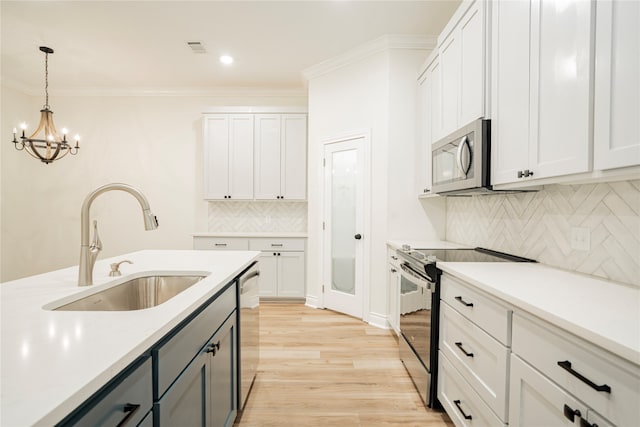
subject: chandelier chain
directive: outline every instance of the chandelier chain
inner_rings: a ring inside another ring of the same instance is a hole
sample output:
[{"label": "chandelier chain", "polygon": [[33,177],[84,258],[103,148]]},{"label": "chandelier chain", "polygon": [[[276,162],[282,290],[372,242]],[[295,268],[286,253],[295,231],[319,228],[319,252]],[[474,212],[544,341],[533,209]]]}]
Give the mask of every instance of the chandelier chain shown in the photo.
[{"label": "chandelier chain", "polygon": [[50,107],[48,103],[49,96],[48,91],[48,54],[49,53],[45,52],[45,102],[44,109],[50,109]]}]

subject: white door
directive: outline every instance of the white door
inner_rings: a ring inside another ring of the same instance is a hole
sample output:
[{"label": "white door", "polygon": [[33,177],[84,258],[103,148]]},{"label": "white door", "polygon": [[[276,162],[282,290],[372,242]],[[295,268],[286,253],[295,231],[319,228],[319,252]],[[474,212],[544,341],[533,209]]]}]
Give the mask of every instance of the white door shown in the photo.
[{"label": "white door", "polygon": [[229,118],[226,114],[209,115],[205,118],[204,127],[204,151],[205,199],[226,199],[229,193]]},{"label": "white door", "polygon": [[306,200],[306,175],[307,119],[307,114],[288,114],[281,117],[281,183],[281,198],[288,200]]},{"label": "white door", "polygon": [[272,200],[279,199],[281,194],[280,184],[281,156],[281,116],[277,114],[257,114],[255,117],[255,198],[261,200]]},{"label": "white door", "polygon": [[363,239],[367,238],[363,233],[364,197],[363,193],[364,185],[364,136],[339,142],[326,144],[324,148],[324,214],[323,303],[324,307],[359,318],[363,317]]}]

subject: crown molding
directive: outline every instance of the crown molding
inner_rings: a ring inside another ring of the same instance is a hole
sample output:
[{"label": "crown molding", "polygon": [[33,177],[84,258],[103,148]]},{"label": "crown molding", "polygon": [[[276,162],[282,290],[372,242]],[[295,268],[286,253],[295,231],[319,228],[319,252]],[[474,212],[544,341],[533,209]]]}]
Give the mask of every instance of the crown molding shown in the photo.
[{"label": "crown molding", "polygon": [[302,71],[303,77],[308,81],[362,60],[372,55],[392,49],[407,49],[428,51],[435,49],[437,42],[437,36],[396,35],[385,35],[357,47],[345,53],[319,63]]},{"label": "crown molding", "polygon": [[[183,97],[267,97],[306,98],[308,94],[306,87],[294,88],[243,87],[231,87],[159,88],[111,88],[82,87],[78,88],[50,90],[50,95],[57,96],[68,96],[87,97],[91,96],[106,97],[125,97],[129,96],[140,97],[148,96]],[[14,89],[30,96],[37,96],[42,95],[41,88],[35,88],[13,79],[2,77],[1,82],[2,86]]]}]

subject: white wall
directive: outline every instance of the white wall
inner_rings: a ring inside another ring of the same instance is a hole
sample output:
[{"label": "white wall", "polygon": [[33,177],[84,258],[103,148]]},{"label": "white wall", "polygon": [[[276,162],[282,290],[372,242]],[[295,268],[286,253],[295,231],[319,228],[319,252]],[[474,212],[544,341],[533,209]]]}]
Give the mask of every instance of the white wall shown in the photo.
[{"label": "white wall", "polygon": [[[97,219],[104,248],[100,257],[107,257],[142,249],[155,248],[188,249],[192,247],[191,233],[208,230],[208,206],[202,198],[202,155],[201,116],[209,107],[231,105],[279,105],[306,106],[306,97],[273,97],[113,96],[50,96],[56,127],[69,127],[72,134],[78,132],[82,137],[80,154],[46,165],[23,153],[15,151],[10,143],[1,143],[2,157],[2,281],[8,280],[78,264],[80,238],[80,209],[85,196],[97,187],[110,182],[123,182],[139,188],[147,197],[160,225],[156,231],[144,231],[139,204],[129,195],[122,192],[105,193],[96,199],[91,210],[92,218]],[[24,96],[9,88],[2,87],[2,134],[8,139],[12,127],[24,120],[33,128],[37,122],[42,100]]]},{"label": "white wall", "polygon": [[434,228],[424,216],[424,210],[412,188],[406,189],[406,183],[412,183],[415,171],[412,151],[415,135],[415,85],[418,67],[429,52],[422,50],[400,49],[375,53],[351,64],[309,79],[309,170],[307,294],[309,302],[320,300],[322,269],[322,206],[323,170],[322,165],[323,143],[341,135],[367,131],[371,134],[370,161],[370,232],[364,239],[371,253],[367,270],[369,274],[369,313],[365,313],[365,320],[387,316],[386,273],[386,242],[391,238],[438,239],[436,228],[443,230],[444,224]]}]

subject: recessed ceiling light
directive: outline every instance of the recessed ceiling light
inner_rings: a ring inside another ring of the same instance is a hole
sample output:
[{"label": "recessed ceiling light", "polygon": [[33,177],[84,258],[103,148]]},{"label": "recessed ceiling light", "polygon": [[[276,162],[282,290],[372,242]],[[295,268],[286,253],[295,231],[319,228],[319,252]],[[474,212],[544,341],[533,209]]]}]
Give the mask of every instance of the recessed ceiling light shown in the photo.
[{"label": "recessed ceiling light", "polygon": [[233,59],[231,56],[227,55],[222,55],[220,58],[220,62],[226,65],[228,65],[232,64],[234,60]]}]

